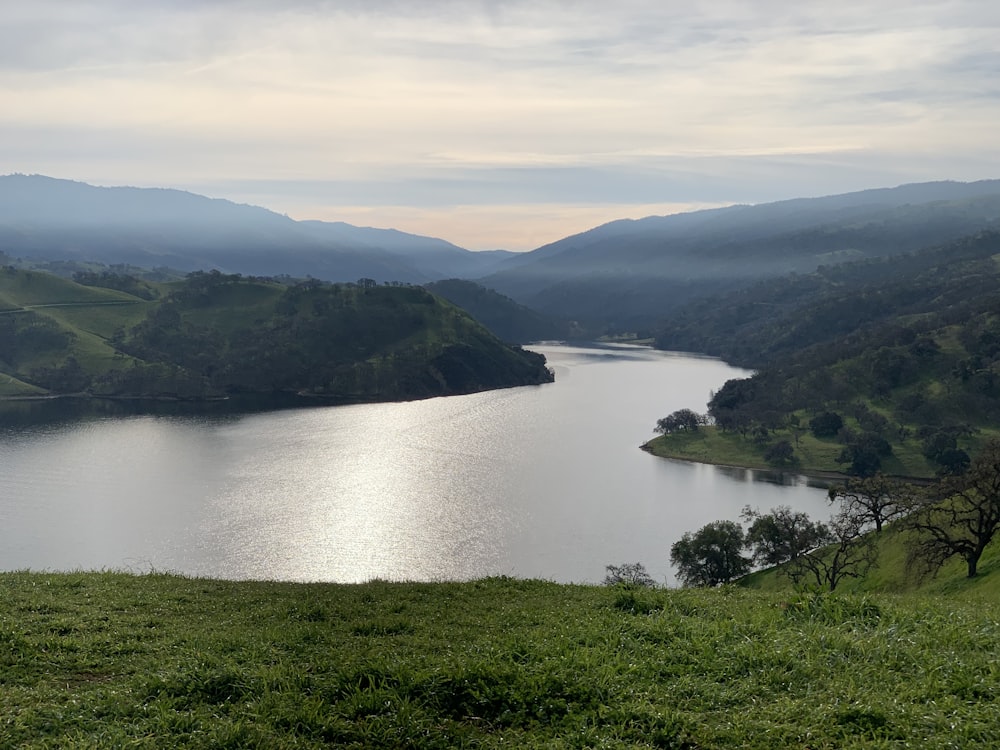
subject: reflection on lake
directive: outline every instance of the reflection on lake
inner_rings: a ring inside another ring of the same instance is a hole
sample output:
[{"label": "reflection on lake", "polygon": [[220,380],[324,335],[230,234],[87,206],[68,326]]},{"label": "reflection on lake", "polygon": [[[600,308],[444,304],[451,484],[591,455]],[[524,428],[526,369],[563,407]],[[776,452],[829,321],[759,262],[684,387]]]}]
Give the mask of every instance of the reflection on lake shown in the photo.
[{"label": "reflection on lake", "polygon": [[461,579],[500,574],[578,582],[602,580],[605,564],[641,560],[656,579],[672,581],[668,547],[685,532],[721,518],[737,519],[744,504],[765,509],[784,503],[824,519],[828,514],[824,491],[799,477],[658,459],[639,450],[658,418],[685,406],[703,412],[710,390],[743,373],[717,360],[632,347],[590,348],[538,345],[557,374],[554,384],[414,402],[296,409],[246,415],[172,416],[104,416],[8,425],[0,433],[0,568],[166,570],[213,577],[356,582],[371,579]]}]

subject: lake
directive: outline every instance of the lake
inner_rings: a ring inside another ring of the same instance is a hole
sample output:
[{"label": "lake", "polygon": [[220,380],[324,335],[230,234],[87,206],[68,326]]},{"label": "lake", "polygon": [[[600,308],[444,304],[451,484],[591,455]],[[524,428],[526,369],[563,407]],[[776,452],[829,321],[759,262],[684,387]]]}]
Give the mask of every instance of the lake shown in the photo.
[{"label": "lake", "polygon": [[87,417],[0,427],[0,569],[165,571],[220,578],[355,582],[378,578],[396,580],[451,580],[496,575],[543,578],[563,582],[600,582],[606,565],[641,561],[656,580],[673,584],[668,548],[683,534],[716,519],[736,519],[745,504],[765,510],[782,503],[825,520],[829,515],[825,491],[796,476],[783,477],[657,458],[640,450],[658,419],[682,407],[704,412],[711,390],[746,373],[714,359],[627,346],[588,347],[549,344],[530,347],[545,354],[557,377],[554,384],[411,402],[294,409],[244,415]]}]

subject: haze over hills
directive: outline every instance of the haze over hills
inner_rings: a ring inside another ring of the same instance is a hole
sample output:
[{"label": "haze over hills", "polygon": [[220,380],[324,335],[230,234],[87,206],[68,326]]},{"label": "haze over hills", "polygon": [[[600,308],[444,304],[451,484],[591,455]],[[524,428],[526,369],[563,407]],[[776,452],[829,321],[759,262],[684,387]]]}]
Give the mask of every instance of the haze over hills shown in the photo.
[{"label": "haze over hills", "polygon": [[970,183],[940,182],[909,185],[819,198],[799,199],[752,206],[736,206],[661,217],[617,221],[559,241],[507,261],[499,271],[478,281],[530,307],[586,321],[602,320],[613,325],[647,325],[687,300],[744,285],[748,281],[795,272],[807,272],[843,261],[902,254],[1000,226],[1000,180]]},{"label": "haze over hills", "polygon": [[338,222],[297,221],[268,210],[176,190],[120,187],[105,188],[37,175],[0,175],[0,250],[13,257],[125,264],[143,267],[167,266],[184,272],[210,269],[259,275],[311,276],[332,281],[353,281],[359,278],[417,283],[458,276],[479,276],[491,272],[510,252],[474,253],[442,240],[390,230],[356,227]]},{"label": "haze over hills", "polygon": [[653,331],[671,311],[693,299],[739,289],[758,280],[852,260],[900,255],[1000,226],[1000,181],[923,183],[837,195],[612,222],[525,253],[472,252],[442,240],[392,230],[356,227],[340,222],[298,221],[262,208],[166,189],[102,188],[40,176],[12,175],[0,178],[0,250],[12,257],[169,267],[184,272],[216,268],[224,272],[271,276],[313,277],[331,281],[354,281],[360,278],[421,284],[444,279],[471,279],[534,310],[578,322],[591,332]]}]

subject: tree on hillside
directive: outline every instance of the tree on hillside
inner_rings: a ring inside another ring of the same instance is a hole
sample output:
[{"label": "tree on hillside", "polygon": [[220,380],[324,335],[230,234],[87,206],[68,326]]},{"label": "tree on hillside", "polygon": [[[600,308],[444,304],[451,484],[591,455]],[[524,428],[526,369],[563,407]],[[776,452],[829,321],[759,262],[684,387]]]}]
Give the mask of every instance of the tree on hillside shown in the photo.
[{"label": "tree on hillside", "polygon": [[811,419],[809,423],[810,428],[814,435],[819,438],[836,436],[843,426],[843,419],[838,413],[828,411],[822,413]]},{"label": "tree on hillside", "polygon": [[823,523],[811,521],[806,513],[793,511],[791,507],[782,505],[771,509],[769,513],[763,514],[749,506],[745,506],[740,516],[749,526],[745,536],[746,546],[752,550],[754,561],[760,565],[770,566],[777,565],[794,560],[804,553],[830,540],[829,531]]},{"label": "tree on hillside", "polygon": [[879,472],[869,478],[848,478],[843,485],[830,487],[828,494],[830,503],[840,502],[842,510],[858,519],[861,524],[874,526],[876,533],[880,533],[885,524],[901,516],[907,510],[909,493],[906,484],[885,476]]},{"label": "tree on hillside", "polygon": [[957,446],[957,438],[961,435],[969,435],[973,432],[968,426],[963,425],[942,428],[932,431],[928,431],[922,442],[922,452],[925,457],[939,464],[938,475],[955,475],[964,473],[971,464],[970,458],[966,452]]},{"label": "tree on hillside", "polygon": [[700,425],[705,424],[706,420],[703,416],[698,414],[691,410],[684,408],[676,411],[665,417],[658,420],[654,431],[661,434],[671,434],[677,432],[693,432],[698,430]]},{"label": "tree on hillside", "polygon": [[728,380],[710,399],[708,407],[708,414],[723,431],[738,431],[745,436],[753,422],[752,415],[756,386],[752,378]]},{"label": "tree on hillside", "polygon": [[695,533],[687,532],[671,546],[671,562],[678,570],[678,577],[685,586],[714,586],[732,581],[750,571],[751,560],[742,554],[745,544],[745,535],[741,525],[731,521],[716,521],[708,524]]},{"label": "tree on hillside", "polygon": [[860,519],[842,511],[835,515],[825,527],[829,535],[824,544],[801,555],[795,559],[788,571],[789,575],[796,584],[811,578],[819,586],[832,591],[846,578],[860,578],[866,575],[877,560],[878,549],[874,535],[865,533],[864,526]]},{"label": "tree on hillside", "polygon": [[911,562],[921,562],[925,572],[936,573],[945,562],[954,556],[959,556],[966,562],[968,578],[976,577],[979,561],[984,551],[1000,530],[1000,440],[993,440],[985,446],[973,460],[965,474],[945,478],[938,486],[937,492],[930,493],[906,519],[907,526],[915,533],[910,549]]},{"label": "tree on hillside", "polygon": [[795,463],[794,447],[785,439],[771,445],[766,449],[763,458],[770,464],[777,467],[784,467]]},{"label": "tree on hillside", "polygon": [[885,439],[876,433],[868,432],[856,434],[844,428],[839,432],[846,445],[836,460],[839,463],[848,464],[847,473],[859,477],[872,477],[880,471],[882,458],[892,455],[892,447]]}]

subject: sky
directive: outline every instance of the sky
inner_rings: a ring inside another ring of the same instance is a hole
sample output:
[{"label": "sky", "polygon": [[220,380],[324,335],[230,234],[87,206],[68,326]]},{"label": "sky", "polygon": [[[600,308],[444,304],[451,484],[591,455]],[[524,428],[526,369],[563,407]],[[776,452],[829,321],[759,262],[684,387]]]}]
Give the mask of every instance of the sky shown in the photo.
[{"label": "sky", "polygon": [[1000,4],[992,0],[809,0],[709,1],[401,0],[35,0],[5,5],[0,34],[0,173],[40,174],[109,186],[169,187],[266,207],[298,219],[338,220],[441,237],[471,249],[530,249],[609,221],[738,203],[756,203],[942,179],[966,181],[1000,177]]}]

